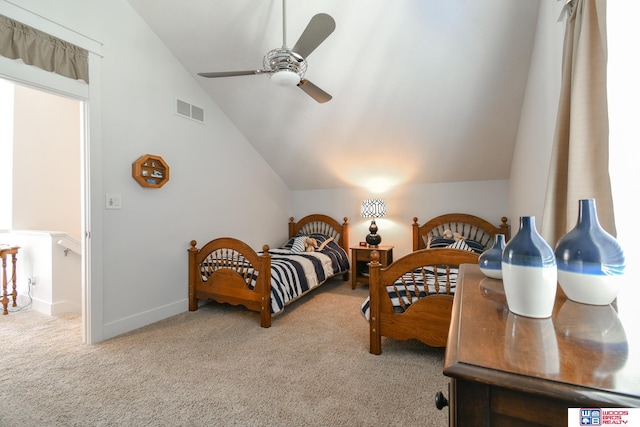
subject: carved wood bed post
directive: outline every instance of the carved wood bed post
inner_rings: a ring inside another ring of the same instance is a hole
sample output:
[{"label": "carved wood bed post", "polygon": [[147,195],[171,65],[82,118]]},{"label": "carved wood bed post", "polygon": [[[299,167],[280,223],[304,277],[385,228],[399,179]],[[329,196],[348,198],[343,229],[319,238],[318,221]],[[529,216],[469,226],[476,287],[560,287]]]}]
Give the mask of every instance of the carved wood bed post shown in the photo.
[{"label": "carved wood bed post", "polygon": [[188,275],[189,285],[188,295],[189,311],[194,311],[198,309],[198,301],[196,297],[196,278],[198,273],[197,268],[196,257],[198,253],[198,249],[196,248],[197,242],[194,240],[190,241],[191,247],[188,251],[189,253],[189,271]]},{"label": "carved wood bed post", "polygon": [[373,250],[370,255],[369,269],[370,279],[369,287],[370,293],[370,311],[369,315],[370,331],[370,353],[377,355],[381,354],[381,345],[380,322],[379,303],[380,293],[379,281],[380,269],[381,265],[379,261],[380,256],[378,251]]},{"label": "carved wood bed post", "polygon": [[[349,248],[349,230],[348,217],[345,216],[343,219],[344,223],[343,221],[342,227],[343,227],[341,236],[343,244],[341,246],[345,251],[348,255],[350,253]],[[349,271],[348,271],[344,273],[343,278],[344,281],[348,281],[350,278]]]},{"label": "carved wood bed post", "polygon": [[348,217],[344,216],[343,221],[344,221],[342,225],[343,228],[342,233],[343,244],[342,246],[348,254],[349,244],[349,236],[348,229],[349,231]]},{"label": "carved wood bed post", "polygon": [[290,220],[288,225],[289,227],[289,238],[295,237],[294,236],[294,228],[295,226],[294,217],[290,217]]},{"label": "carved wood bed post", "polygon": [[499,227],[501,231],[501,234],[504,234],[507,241],[510,239],[510,226],[508,223],[508,218],[503,216],[502,218],[501,216],[501,224]]},{"label": "carved wood bed post", "polygon": [[271,257],[269,253],[269,246],[265,244],[262,248],[263,253],[260,256],[261,260],[260,273],[258,278],[261,288],[260,287],[261,307],[261,327],[268,328],[271,326],[271,298],[270,300],[271,292]]},{"label": "carved wood bed post", "polygon": [[420,249],[420,242],[419,229],[418,218],[414,216],[413,221],[412,227],[413,241],[413,251],[416,251]]}]

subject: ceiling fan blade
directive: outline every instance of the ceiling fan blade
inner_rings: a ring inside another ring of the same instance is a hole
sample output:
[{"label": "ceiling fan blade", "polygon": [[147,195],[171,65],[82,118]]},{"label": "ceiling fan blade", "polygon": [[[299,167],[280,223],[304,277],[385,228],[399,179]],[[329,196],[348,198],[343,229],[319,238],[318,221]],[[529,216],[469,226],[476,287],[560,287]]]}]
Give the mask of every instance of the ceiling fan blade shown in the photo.
[{"label": "ceiling fan blade", "polygon": [[321,13],[313,16],[297,42],[291,50],[305,58],[317,48],[335,29],[336,25],[334,19],[327,14]]},{"label": "ceiling fan blade", "polygon": [[319,103],[324,103],[332,99],[332,96],[321,89],[315,85],[311,82],[303,78],[298,85],[301,89]]},{"label": "ceiling fan blade", "polygon": [[268,73],[264,70],[249,70],[245,71],[236,71],[218,72],[214,72],[199,73],[197,74],[203,77],[210,78],[228,77],[237,76],[254,75]]}]

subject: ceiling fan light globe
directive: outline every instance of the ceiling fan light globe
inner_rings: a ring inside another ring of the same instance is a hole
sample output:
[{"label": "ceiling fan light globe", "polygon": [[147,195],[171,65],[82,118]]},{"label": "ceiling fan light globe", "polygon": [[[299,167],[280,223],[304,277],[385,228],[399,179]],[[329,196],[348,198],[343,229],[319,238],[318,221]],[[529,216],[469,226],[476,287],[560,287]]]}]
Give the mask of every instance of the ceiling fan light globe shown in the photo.
[{"label": "ceiling fan light globe", "polygon": [[300,81],[300,76],[296,73],[292,71],[288,70],[282,70],[272,74],[271,79],[275,84],[279,86],[283,86],[292,87],[297,85]]}]

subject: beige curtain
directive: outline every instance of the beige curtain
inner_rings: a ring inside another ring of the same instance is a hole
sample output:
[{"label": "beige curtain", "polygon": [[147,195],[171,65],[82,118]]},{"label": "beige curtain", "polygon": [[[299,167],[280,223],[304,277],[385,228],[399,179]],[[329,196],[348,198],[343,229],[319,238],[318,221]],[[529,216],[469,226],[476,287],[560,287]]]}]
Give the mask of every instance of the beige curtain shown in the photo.
[{"label": "beige curtain", "polygon": [[13,59],[21,59],[24,63],[38,67],[73,79],[82,80],[89,84],[88,59],[88,51],[4,16],[0,14],[0,55]]},{"label": "beige curtain", "polygon": [[607,63],[606,16],[606,0],[572,0],[569,5],[571,9],[565,33],[561,90],[558,113],[541,230],[542,235],[549,244],[554,246],[559,238],[575,226],[578,214],[578,199],[595,198],[600,224],[612,235],[616,236],[609,168],[609,135],[606,77]]}]

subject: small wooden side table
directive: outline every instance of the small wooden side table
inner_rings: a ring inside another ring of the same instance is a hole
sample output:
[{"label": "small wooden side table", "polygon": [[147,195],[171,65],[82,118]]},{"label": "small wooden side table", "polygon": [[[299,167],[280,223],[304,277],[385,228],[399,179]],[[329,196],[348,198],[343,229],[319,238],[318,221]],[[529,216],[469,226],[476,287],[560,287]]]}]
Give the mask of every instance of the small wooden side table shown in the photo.
[{"label": "small wooden side table", "polygon": [[351,275],[352,289],[355,289],[358,282],[369,285],[368,264],[370,260],[370,255],[373,250],[378,251],[380,255],[380,262],[383,269],[393,262],[393,246],[385,246],[381,245],[377,247],[369,247],[363,246],[351,247],[352,273]]},{"label": "small wooden side table", "polygon": [[[16,272],[17,255],[19,250],[19,246],[0,246],[0,256],[2,260],[2,295],[3,315],[7,315],[8,313],[9,296],[12,296],[12,306],[17,307]],[[7,275],[6,268],[7,264],[6,260],[8,255],[11,255],[12,261],[12,275],[10,280],[7,279]],[[12,290],[11,294],[7,294],[7,288],[8,282],[12,282]]]}]

